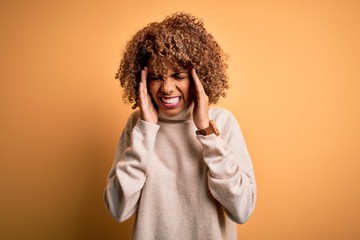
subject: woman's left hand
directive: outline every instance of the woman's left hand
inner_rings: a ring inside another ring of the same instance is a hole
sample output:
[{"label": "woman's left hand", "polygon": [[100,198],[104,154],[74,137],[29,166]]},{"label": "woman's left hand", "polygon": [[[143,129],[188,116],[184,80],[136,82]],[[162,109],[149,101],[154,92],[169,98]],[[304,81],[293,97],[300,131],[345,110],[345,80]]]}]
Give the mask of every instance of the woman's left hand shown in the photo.
[{"label": "woman's left hand", "polygon": [[205,128],[209,126],[209,117],[208,113],[209,103],[209,99],[205,92],[205,91],[201,82],[196,73],[195,69],[191,69],[191,74],[194,81],[195,88],[194,105],[193,115],[193,119],[195,126],[199,129]]}]

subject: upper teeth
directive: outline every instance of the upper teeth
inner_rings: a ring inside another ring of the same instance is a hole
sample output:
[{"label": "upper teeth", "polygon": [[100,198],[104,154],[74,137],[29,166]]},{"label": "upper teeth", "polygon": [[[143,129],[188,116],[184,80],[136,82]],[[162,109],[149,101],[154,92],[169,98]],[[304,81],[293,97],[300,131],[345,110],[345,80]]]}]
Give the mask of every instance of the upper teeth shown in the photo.
[{"label": "upper teeth", "polygon": [[169,104],[177,103],[179,101],[180,97],[175,97],[173,98],[162,98],[162,101]]}]

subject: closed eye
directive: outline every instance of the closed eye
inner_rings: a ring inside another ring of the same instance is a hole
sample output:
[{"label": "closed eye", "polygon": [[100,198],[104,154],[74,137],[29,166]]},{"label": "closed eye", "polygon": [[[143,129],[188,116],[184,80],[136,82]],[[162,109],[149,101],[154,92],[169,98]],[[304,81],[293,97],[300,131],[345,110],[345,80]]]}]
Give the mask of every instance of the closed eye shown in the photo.
[{"label": "closed eye", "polygon": [[148,74],[148,79],[153,81],[156,80],[162,80],[162,77],[158,75],[152,74]]},{"label": "closed eye", "polygon": [[172,76],[173,78],[177,80],[181,80],[187,78],[188,77],[187,73],[186,73],[180,72],[182,73],[174,73]]}]

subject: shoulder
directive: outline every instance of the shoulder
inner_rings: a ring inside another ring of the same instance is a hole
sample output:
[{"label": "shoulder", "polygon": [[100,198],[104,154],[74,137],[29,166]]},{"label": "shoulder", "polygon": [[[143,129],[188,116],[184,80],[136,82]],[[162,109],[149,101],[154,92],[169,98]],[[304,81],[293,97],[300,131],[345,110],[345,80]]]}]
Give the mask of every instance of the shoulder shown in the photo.
[{"label": "shoulder", "polygon": [[222,108],[209,108],[209,115],[210,119],[215,121],[216,124],[224,139],[227,139],[230,135],[235,133],[236,132],[240,132],[241,135],[241,132],[240,127],[235,117],[229,110]]},{"label": "shoulder", "polygon": [[135,122],[139,119],[140,115],[140,110],[138,109],[136,110],[135,110],[130,114],[129,119],[131,121],[135,121]]},{"label": "shoulder", "polygon": [[136,124],[137,122],[140,117],[140,111],[138,110],[134,110],[130,115],[128,118],[126,125],[125,129],[126,128],[128,130],[132,130]]},{"label": "shoulder", "polygon": [[214,108],[209,108],[209,117],[213,120],[217,122],[228,122],[236,120],[234,116],[229,110],[222,108],[216,107],[212,107]]}]

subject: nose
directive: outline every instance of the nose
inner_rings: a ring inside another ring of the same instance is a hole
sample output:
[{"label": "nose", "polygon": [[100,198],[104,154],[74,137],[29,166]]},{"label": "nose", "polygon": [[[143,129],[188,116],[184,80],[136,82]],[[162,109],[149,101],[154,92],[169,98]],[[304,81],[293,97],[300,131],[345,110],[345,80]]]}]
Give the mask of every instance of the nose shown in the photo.
[{"label": "nose", "polygon": [[161,91],[165,94],[171,94],[176,88],[174,79],[170,78],[172,77],[168,77],[166,78],[165,78],[163,82],[161,87]]}]

